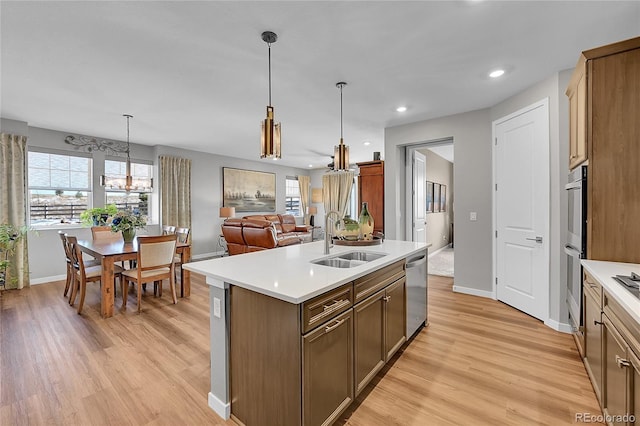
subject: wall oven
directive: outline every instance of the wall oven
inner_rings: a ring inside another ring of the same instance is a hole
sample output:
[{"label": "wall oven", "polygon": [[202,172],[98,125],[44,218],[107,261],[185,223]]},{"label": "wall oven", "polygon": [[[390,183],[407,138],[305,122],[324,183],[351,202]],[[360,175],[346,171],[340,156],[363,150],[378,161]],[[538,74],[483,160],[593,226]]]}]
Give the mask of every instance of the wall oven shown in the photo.
[{"label": "wall oven", "polygon": [[580,166],[569,174],[569,182],[565,187],[568,197],[568,230],[565,245],[565,251],[567,258],[567,300],[571,325],[575,332],[581,333],[583,324],[582,317],[582,268],[579,260],[587,257],[586,230],[587,223],[586,219],[587,205],[587,166]]}]

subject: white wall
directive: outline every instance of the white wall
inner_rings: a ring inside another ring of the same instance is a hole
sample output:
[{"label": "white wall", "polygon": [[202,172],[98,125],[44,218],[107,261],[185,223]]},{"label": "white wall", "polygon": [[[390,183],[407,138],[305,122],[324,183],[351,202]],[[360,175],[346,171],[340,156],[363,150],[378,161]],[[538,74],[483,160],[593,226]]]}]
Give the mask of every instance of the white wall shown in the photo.
[{"label": "white wall", "polygon": [[[405,239],[405,204],[406,194],[412,189],[405,184],[405,159],[404,146],[411,144],[419,144],[434,140],[453,139],[455,164],[454,173],[454,184],[456,218],[454,235],[456,252],[455,261],[455,284],[458,290],[491,297],[494,290],[492,281],[491,254],[492,235],[491,208],[491,118],[489,109],[479,110],[385,129],[385,233],[389,239]],[[472,211],[477,213],[477,221],[469,222],[469,215]]]},{"label": "white wall", "polygon": [[[284,190],[286,176],[308,175],[310,170],[279,166],[273,161],[251,161],[163,146],[145,146],[131,143],[131,160],[143,160],[154,161],[156,177],[158,172],[158,155],[171,155],[192,159],[192,254],[195,258],[221,251],[218,241],[222,219],[218,217],[222,199],[222,167],[230,167],[276,173],[277,212],[285,212]],[[65,274],[64,253],[57,233],[60,228],[80,239],[90,238],[90,230],[78,226],[62,225],[31,231],[28,236],[30,273],[32,283],[39,283],[64,278]],[[64,142],[64,138],[71,133],[33,127],[24,122],[2,119],[0,123],[3,132],[22,134],[28,136],[28,146],[75,152],[74,148]],[[104,190],[99,184],[99,177],[103,172],[105,152],[93,152],[93,200],[104,200]],[[160,230],[158,206],[159,197],[158,178],[155,185],[151,203],[152,219],[146,230],[148,234],[158,234]],[[245,213],[237,213],[240,218]],[[96,202],[96,206],[104,204]]]}]

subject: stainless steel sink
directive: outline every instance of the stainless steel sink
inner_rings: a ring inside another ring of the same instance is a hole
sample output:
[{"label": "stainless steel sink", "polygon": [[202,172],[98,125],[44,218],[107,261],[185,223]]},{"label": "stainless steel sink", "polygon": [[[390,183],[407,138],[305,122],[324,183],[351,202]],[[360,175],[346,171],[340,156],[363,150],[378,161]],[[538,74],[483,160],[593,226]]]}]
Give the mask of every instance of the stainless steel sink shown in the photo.
[{"label": "stainless steel sink", "polygon": [[349,268],[353,266],[358,266],[356,265],[352,265],[352,262],[348,260],[335,257],[333,258],[328,258],[311,261],[311,263],[338,268]]},{"label": "stainless steel sink", "polygon": [[383,253],[376,253],[360,251],[354,251],[356,252],[351,252],[340,254],[339,253],[338,258],[350,260],[354,260],[368,262],[377,260],[387,255]]},{"label": "stainless steel sink", "polygon": [[359,266],[371,261],[373,261],[385,256],[387,254],[379,253],[363,252],[357,251],[359,252],[350,252],[337,254],[331,257],[313,260],[311,263],[319,265],[337,268],[349,268]]}]

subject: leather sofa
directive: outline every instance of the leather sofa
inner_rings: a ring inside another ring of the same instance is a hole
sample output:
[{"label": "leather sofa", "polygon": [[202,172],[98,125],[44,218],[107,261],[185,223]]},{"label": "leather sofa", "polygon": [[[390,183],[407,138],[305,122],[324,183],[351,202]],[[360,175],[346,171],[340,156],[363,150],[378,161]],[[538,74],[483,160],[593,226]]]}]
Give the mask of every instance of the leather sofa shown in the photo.
[{"label": "leather sofa", "polygon": [[[304,232],[308,227],[298,227],[298,231],[295,230],[296,226],[294,224],[292,232],[277,232],[277,226],[275,222],[270,220],[264,220],[265,216],[259,215],[254,215],[239,219],[234,218],[225,220],[222,225],[222,231],[227,244],[229,255],[233,255],[269,249],[295,244],[299,244],[303,242],[305,237]],[[295,224],[295,219],[292,215],[290,219],[286,218],[285,227],[280,229],[291,230],[291,218]],[[279,218],[277,224],[281,226]],[[268,215],[277,217],[279,215]],[[311,240],[309,230],[309,241]]]},{"label": "leather sofa", "polygon": [[271,222],[274,224],[276,231],[276,237],[278,241],[284,243],[278,245],[286,245],[293,244],[296,237],[302,242],[312,242],[312,227],[307,225],[297,225],[294,216],[289,214],[273,214],[271,215],[255,215],[245,216],[244,219],[253,220],[266,220]]}]

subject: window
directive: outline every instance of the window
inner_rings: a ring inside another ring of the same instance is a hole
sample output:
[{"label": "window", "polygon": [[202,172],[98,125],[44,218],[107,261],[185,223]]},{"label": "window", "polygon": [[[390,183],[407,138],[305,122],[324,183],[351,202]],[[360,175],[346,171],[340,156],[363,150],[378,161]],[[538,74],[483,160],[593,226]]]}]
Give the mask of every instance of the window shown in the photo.
[{"label": "window", "polygon": [[295,216],[302,216],[301,207],[301,200],[298,180],[294,177],[286,177],[286,213],[291,214]]},{"label": "window", "polygon": [[153,172],[151,164],[137,163],[131,162],[131,174],[133,178],[132,184],[135,189],[127,194],[124,188],[126,181],[126,161],[105,160],[105,171],[104,184],[106,192],[106,204],[115,204],[118,210],[138,210],[143,215],[149,215],[149,194],[152,190],[152,176]]},{"label": "window", "polygon": [[30,205],[30,225],[42,225],[65,222],[78,222],[80,213],[90,207],[89,203],[91,188],[90,184],[91,170],[91,158],[43,152],[29,151],[28,156],[29,199]]}]

